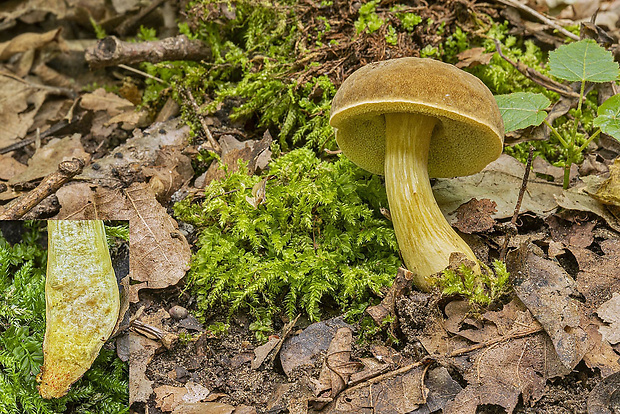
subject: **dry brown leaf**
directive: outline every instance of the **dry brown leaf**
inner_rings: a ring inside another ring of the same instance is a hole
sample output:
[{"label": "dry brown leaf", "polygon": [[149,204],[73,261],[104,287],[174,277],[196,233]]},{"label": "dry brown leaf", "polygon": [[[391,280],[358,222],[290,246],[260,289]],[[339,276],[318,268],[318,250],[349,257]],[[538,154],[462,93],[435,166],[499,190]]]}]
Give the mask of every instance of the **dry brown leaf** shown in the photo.
[{"label": "dry brown leaf", "polygon": [[11,22],[19,18],[20,20],[31,23],[36,23],[47,19],[47,13],[53,13],[59,20],[64,18],[67,12],[67,4],[62,0],[25,0],[27,1],[8,2],[4,2],[3,6],[0,11],[0,19],[4,22]]},{"label": "dry brown leaf", "polygon": [[59,201],[62,207],[58,218],[86,219],[95,218],[106,220],[128,220],[130,224],[130,257],[132,280],[145,283],[131,285],[129,295],[131,302],[137,301],[137,291],[142,288],[160,289],[177,284],[189,268],[191,253],[189,245],[184,236],[179,232],[178,225],[156,199],[154,194],[146,183],[133,183],[129,188],[121,190],[111,190],[98,185],[93,192],[91,185],[73,185],[59,192]]},{"label": "dry brown leaf", "polygon": [[590,212],[604,219],[609,226],[616,231],[620,231],[620,220],[612,214],[604,204],[592,197],[602,180],[602,177],[592,176],[580,177],[583,184],[574,186],[564,191],[556,197],[557,203],[563,209]]},{"label": "dry brown leaf", "polygon": [[425,366],[417,366],[401,374],[395,375],[384,374],[384,380],[380,377],[347,389],[342,392],[335,401],[326,408],[325,413],[329,414],[344,413],[360,413],[369,411],[376,413],[408,413],[416,410],[426,403],[426,397],[428,390],[424,383],[424,375],[426,371]]},{"label": "dry brown leaf", "polygon": [[33,124],[35,117],[49,92],[42,90],[36,90],[26,82],[7,76],[0,72],[0,126],[0,148],[8,146],[15,143],[20,138],[24,138]]},{"label": "dry brown leaf", "polygon": [[172,413],[173,414],[231,414],[235,411],[235,407],[231,406],[232,405],[216,402],[198,402],[196,403],[187,403],[179,404]]},{"label": "dry brown leaf", "polygon": [[91,156],[84,151],[80,140],[81,134],[74,134],[73,136],[60,139],[53,139],[46,145],[38,149],[28,162],[28,168],[21,173],[12,177],[9,181],[10,184],[18,184],[40,179],[56,171],[60,162],[78,158],[87,163]]},{"label": "dry brown leaf", "polygon": [[[546,380],[555,376],[568,374],[570,370],[564,368],[559,360],[551,342],[545,333],[537,333],[529,336],[517,338],[511,338],[509,333],[504,341],[497,342],[492,345],[470,353],[464,367],[463,377],[467,380],[468,386],[456,396],[454,400],[447,403],[443,413],[474,414],[479,405],[489,404],[500,405],[509,413],[513,411],[521,394],[525,405],[538,400],[543,394]],[[518,321],[516,331],[526,326],[536,327],[535,322],[530,315],[529,320]]]},{"label": "dry brown leaf", "polygon": [[0,180],[9,180],[15,176],[20,174],[24,172],[27,168],[27,166],[19,162],[12,157],[7,155],[0,155]]},{"label": "dry brown leaf", "polygon": [[267,358],[273,349],[275,349],[279,342],[280,342],[280,338],[276,336],[272,336],[268,342],[254,349],[254,353],[255,357],[252,361],[251,366],[252,369],[258,369]]},{"label": "dry brown leaf", "polygon": [[343,321],[343,317],[338,317],[327,320],[314,323],[305,328],[300,334],[286,339],[283,344],[280,354],[280,360],[284,373],[289,377],[295,369],[304,366],[313,366],[323,352],[327,350],[337,330],[342,327],[352,327]]},{"label": "dry brown leaf", "polygon": [[[183,148],[189,138],[189,127],[179,119],[174,119],[169,121],[155,124],[143,131],[138,130],[134,131],[134,136],[115,149],[114,153],[96,161],[93,165],[86,167],[78,179],[87,180],[92,183],[113,187],[118,185],[120,180],[118,176],[118,171],[135,171],[139,174],[146,166],[152,166],[157,163],[162,167],[177,168],[176,172],[184,178],[187,173],[187,168],[180,165],[173,165],[172,161],[176,156],[173,149],[171,157],[167,158],[162,154],[169,150],[161,150],[166,147]],[[177,157],[181,164],[181,156]]]},{"label": "dry brown leaf", "polygon": [[[315,396],[322,398],[328,398],[333,399],[346,387],[352,374],[360,370],[361,364],[351,361],[352,331],[349,327],[343,327],[338,329],[332,340],[328,349],[327,354],[314,391]],[[326,404],[322,402],[314,402],[313,406],[319,410]]]},{"label": "dry brown leaf", "polygon": [[6,60],[15,54],[35,49],[38,49],[57,39],[62,29],[60,28],[40,34],[38,33],[24,33],[15,37],[8,41],[0,43],[0,60]]},{"label": "dry brown leaf", "polygon": [[60,188],[56,193],[58,199],[61,207],[58,217],[62,219],[73,219],[90,220],[98,218],[94,189],[97,187],[87,183],[70,183]]},{"label": "dry brown leaf", "polygon": [[178,407],[187,404],[194,404],[206,399],[211,394],[210,390],[200,384],[190,381],[185,384],[185,387],[177,387],[166,385],[161,386],[154,389],[156,396],[156,406],[166,413],[174,410]]},{"label": "dry brown leaf", "polygon": [[607,325],[599,327],[599,331],[602,334],[603,338],[612,344],[620,343],[620,295],[618,292],[614,292],[612,298],[600,306],[597,310],[598,315]]},{"label": "dry brown leaf", "polygon": [[585,328],[588,335],[589,343],[589,348],[583,359],[587,366],[592,369],[597,368],[600,372],[601,376],[605,378],[615,373],[620,372],[620,355],[614,351],[614,348],[610,345],[608,341],[604,340],[599,330],[601,326],[596,320],[591,320],[589,325]]},{"label": "dry brown leaf", "polygon": [[203,188],[213,180],[224,178],[225,173],[221,166],[226,166],[228,173],[236,172],[239,168],[239,159],[248,163],[247,168],[250,173],[264,169],[271,157],[271,153],[269,147],[272,141],[272,137],[267,129],[261,141],[251,140],[240,142],[230,135],[225,135],[220,138],[219,142],[222,149],[221,162],[215,161],[212,163],[207,171],[195,180],[195,186],[198,188]]},{"label": "dry brown leaf", "polygon": [[587,405],[588,414],[612,414],[613,406],[617,407],[618,401],[618,394],[620,390],[620,371],[610,376],[595,386],[588,396]]},{"label": "dry brown leaf", "polygon": [[413,273],[405,268],[399,267],[396,277],[390,288],[382,300],[378,305],[370,306],[365,311],[370,315],[378,326],[381,326],[386,317],[395,315],[395,304],[397,299],[401,297],[408,288],[410,288],[413,278]]},{"label": "dry brown leaf", "polygon": [[579,301],[572,299],[576,292],[574,280],[555,262],[541,258],[524,246],[517,252],[512,254],[508,262],[510,274],[514,275],[513,284],[515,292],[519,298],[542,325],[552,340],[559,357],[563,364],[569,369],[573,369],[581,360],[585,354],[588,347],[588,341],[587,334],[581,326],[582,318],[586,316],[584,310]]},{"label": "dry brown leaf", "polygon": [[466,50],[457,54],[458,61],[455,66],[458,68],[471,68],[480,65],[486,65],[490,62],[492,57],[493,57],[494,53],[485,53],[485,48],[481,47],[477,47]]},{"label": "dry brown leaf", "polygon": [[129,333],[130,347],[130,371],[131,373],[129,381],[129,402],[130,406],[134,402],[146,402],[153,391],[152,387],[153,381],[148,380],[146,376],[146,370],[156,351],[161,345],[157,342],[137,334]]},{"label": "dry brown leaf", "polygon": [[461,205],[456,211],[457,222],[453,224],[459,231],[468,234],[487,231],[493,229],[496,221],[490,216],[496,212],[496,203],[488,199],[480,199],[473,198],[469,201]]},{"label": "dry brown leaf", "polygon": [[612,297],[612,292],[620,292],[620,272],[618,272],[618,263],[620,263],[620,239],[609,239],[601,242],[599,244],[603,254],[599,255],[591,250],[577,247],[570,247],[569,249],[576,259],[579,266],[579,272],[576,279],[577,283],[577,289],[583,294],[586,299],[585,303],[587,307],[593,310],[597,308]]},{"label": "dry brown leaf", "polygon": [[130,109],[134,108],[134,105],[129,101],[113,93],[105,91],[102,87],[93,92],[82,95],[82,98],[80,102],[80,106],[85,109],[95,111],[105,111],[112,117],[123,113]]},{"label": "dry brown leaf", "polygon": [[565,246],[571,246],[585,248],[591,245],[594,240],[593,230],[597,223],[597,220],[589,220],[584,222],[576,220],[572,222],[564,220],[554,215],[548,217],[545,221],[549,228],[552,237],[554,241],[562,243]]},{"label": "dry brown leaf", "polygon": [[617,158],[612,165],[609,166],[609,178],[604,181],[592,196],[603,203],[620,207],[620,158]]},{"label": "dry brown leaf", "polygon": [[[457,221],[456,209],[473,198],[482,199],[488,199],[496,203],[496,211],[491,214],[492,219],[499,219],[512,217],[524,174],[524,166],[517,160],[503,153],[499,159],[490,164],[482,172],[469,176],[450,179],[438,179],[433,187],[433,192],[441,210],[451,224]],[[532,212],[537,215],[544,217],[558,206],[553,194],[562,194],[562,186],[535,179],[531,174],[521,207],[521,212]]]},{"label": "dry brown leaf", "polygon": [[130,187],[122,191],[116,190],[110,190],[100,187],[96,191],[97,210],[101,218],[129,220],[130,224],[131,256],[132,279],[141,282],[147,282],[147,287],[156,289],[163,288],[177,284],[189,268],[189,263],[191,254],[189,245],[184,237],[178,230],[178,225],[158,202],[148,185],[143,183],[133,183]]}]

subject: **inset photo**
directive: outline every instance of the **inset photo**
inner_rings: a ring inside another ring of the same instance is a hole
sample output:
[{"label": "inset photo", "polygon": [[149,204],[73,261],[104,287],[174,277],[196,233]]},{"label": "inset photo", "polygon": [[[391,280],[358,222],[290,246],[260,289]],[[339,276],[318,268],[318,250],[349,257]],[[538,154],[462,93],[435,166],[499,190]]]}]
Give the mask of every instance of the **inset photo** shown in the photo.
[{"label": "inset photo", "polygon": [[119,414],[128,412],[129,397],[128,384],[129,379],[127,338],[123,338],[119,329],[127,308],[127,299],[120,282],[129,275],[129,225],[126,221],[78,220],[37,220],[33,221],[0,221],[0,413],[92,413]]}]

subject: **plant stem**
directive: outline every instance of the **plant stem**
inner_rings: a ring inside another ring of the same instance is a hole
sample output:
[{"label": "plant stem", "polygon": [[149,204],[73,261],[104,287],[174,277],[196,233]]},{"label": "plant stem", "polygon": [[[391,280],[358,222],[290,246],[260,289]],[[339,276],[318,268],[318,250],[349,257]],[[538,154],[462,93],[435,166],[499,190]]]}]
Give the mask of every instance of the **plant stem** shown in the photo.
[{"label": "plant stem", "polygon": [[[386,135],[385,182],[392,221],[403,259],[408,269],[414,273],[414,285],[427,292],[431,286],[430,276],[443,270],[448,266],[451,253],[456,252],[463,253],[468,259],[477,263],[476,257],[465,241],[461,239],[446,220],[436,202],[431,189],[427,168],[428,156],[431,138],[436,119],[424,115],[410,114],[386,114]],[[479,274],[480,270],[477,264],[473,271]]]},{"label": "plant stem", "polygon": [[600,127],[595,133],[591,135],[585,143],[578,149],[578,153],[581,153],[601,132],[601,131]]},{"label": "plant stem", "polygon": [[548,126],[553,134],[560,142],[563,146],[564,148],[568,149],[569,145],[568,144],[562,137],[556,129],[545,119],[543,122]]}]

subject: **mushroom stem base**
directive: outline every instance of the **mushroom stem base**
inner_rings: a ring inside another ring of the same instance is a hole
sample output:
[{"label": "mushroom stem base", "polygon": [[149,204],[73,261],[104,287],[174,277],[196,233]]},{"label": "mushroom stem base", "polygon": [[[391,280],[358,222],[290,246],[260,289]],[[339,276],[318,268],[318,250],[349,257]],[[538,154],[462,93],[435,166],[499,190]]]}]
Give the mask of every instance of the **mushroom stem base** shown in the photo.
[{"label": "mushroom stem base", "polygon": [[427,168],[430,143],[433,130],[437,122],[436,118],[418,114],[395,114],[385,114],[386,132],[385,180],[390,211],[396,235],[405,265],[415,274],[414,284],[421,289],[427,291],[431,288],[430,276],[443,270],[448,266],[451,253],[460,252],[477,264],[477,259],[468,245],[462,240],[445,219],[436,202],[431,189]]}]

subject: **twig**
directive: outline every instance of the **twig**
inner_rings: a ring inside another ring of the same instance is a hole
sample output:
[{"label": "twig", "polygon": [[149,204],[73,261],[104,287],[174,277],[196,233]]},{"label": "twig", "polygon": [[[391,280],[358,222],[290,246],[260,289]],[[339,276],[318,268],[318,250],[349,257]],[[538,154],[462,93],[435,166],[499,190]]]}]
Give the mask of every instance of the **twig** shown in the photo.
[{"label": "twig", "polygon": [[577,41],[580,40],[579,36],[572,33],[565,29],[561,26],[546,16],[529,7],[514,0],[496,0],[496,1],[505,5],[520,9],[528,13],[548,25],[557,30],[564,35],[569,38]]},{"label": "twig", "polygon": [[119,67],[124,69],[135,73],[145,77],[156,81],[160,83],[166,83],[166,82],[159,78],[149,74],[145,72],[131,67],[124,64],[118,64]]},{"label": "twig", "polygon": [[577,99],[580,95],[567,86],[552,79],[531,68],[520,62],[513,62],[511,59],[504,55],[501,49],[501,44],[497,39],[493,39],[496,46],[496,50],[501,57],[526,77],[548,89],[558,93],[563,96]]},{"label": "twig", "polygon": [[492,346],[498,343],[506,341],[512,339],[516,339],[534,334],[545,330],[539,325],[537,326],[523,331],[519,331],[512,334],[508,334],[504,336],[496,337],[484,342],[479,343],[466,347],[457,349],[447,354],[446,357],[450,358],[462,355],[483,348]]},{"label": "twig", "polygon": [[177,36],[157,41],[151,41],[136,43],[122,41],[114,36],[110,36],[98,41],[95,46],[86,50],[85,58],[92,70],[104,67],[122,64],[129,64],[145,62],[158,63],[163,61],[186,60],[198,61],[211,58],[211,48],[199,40],[191,40],[184,35]]},{"label": "twig", "polygon": [[57,171],[46,176],[37,187],[25,195],[11,202],[0,216],[0,220],[16,220],[22,217],[45,198],[54,193],[63,185],[81,172],[84,166],[84,161],[78,158],[74,158],[70,161],[64,161],[59,164]]},{"label": "twig", "polygon": [[185,94],[201,124],[204,131],[207,139],[209,143],[215,152],[219,154],[221,153],[221,149],[220,144],[216,141],[212,135],[208,126],[204,118],[200,112],[200,109],[192,94],[188,89],[184,89],[184,94]]},{"label": "twig", "polygon": [[530,145],[529,152],[524,174],[515,209],[508,228],[506,232],[505,240],[500,253],[500,260],[505,261],[506,256],[509,242],[514,232],[516,235],[516,224],[518,216],[521,206],[524,195],[526,189],[532,162],[534,147]]}]

